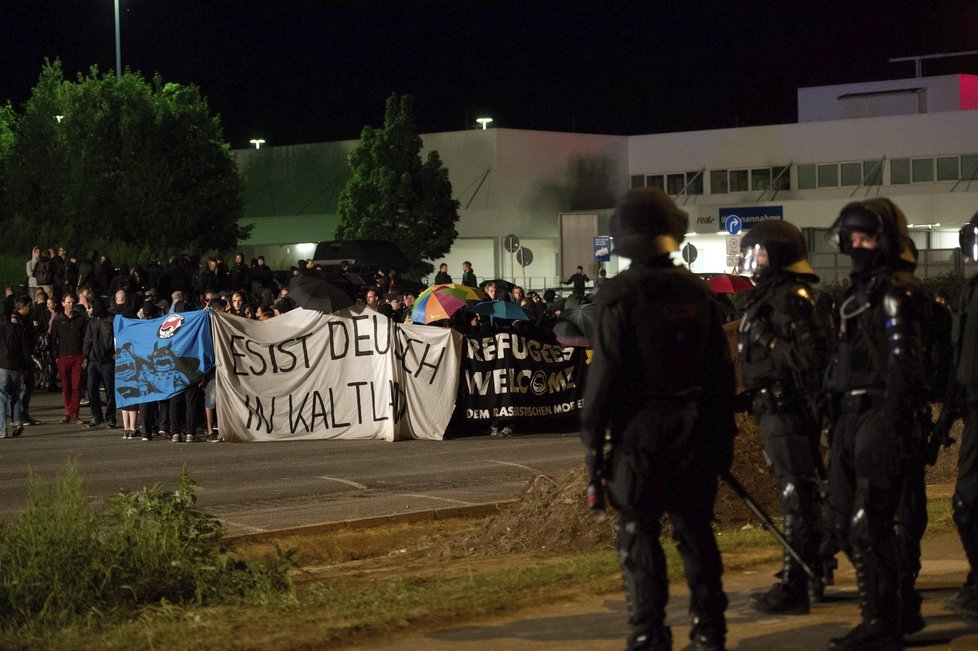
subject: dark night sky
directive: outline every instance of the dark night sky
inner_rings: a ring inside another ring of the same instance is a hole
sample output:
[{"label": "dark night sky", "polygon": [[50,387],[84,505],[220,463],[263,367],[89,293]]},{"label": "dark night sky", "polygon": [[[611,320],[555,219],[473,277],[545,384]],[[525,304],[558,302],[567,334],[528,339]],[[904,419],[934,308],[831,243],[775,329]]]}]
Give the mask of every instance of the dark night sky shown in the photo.
[{"label": "dark night sky", "polygon": [[[619,134],[635,134],[791,122],[796,118],[797,87],[913,77],[913,63],[888,63],[894,57],[978,49],[978,2],[950,0],[938,2],[624,2],[609,0],[546,2],[425,1],[199,0],[122,0],[122,64],[149,75],[158,71],[166,81],[196,83],[222,118],[226,137],[234,147],[246,147],[250,138],[264,137],[270,146],[356,138],[364,124],[381,124],[385,98],[392,92],[413,93],[421,132],[469,129],[479,114],[490,114],[498,127]],[[69,77],[95,63],[103,70],[115,69],[113,0],[0,0],[0,101],[11,100],[18,108],[28,96],[44,57],[60,57]],[[924,62],[924,74],[978,73],[978,56]]]}]

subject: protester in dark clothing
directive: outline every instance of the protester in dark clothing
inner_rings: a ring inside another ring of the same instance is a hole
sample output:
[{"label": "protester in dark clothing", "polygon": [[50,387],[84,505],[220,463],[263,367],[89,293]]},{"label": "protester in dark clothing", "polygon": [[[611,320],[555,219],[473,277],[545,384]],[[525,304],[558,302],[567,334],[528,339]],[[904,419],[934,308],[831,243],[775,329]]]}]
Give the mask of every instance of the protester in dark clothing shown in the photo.
[{"label": "protester in dark clothing", "polygon": [[448,272],[448,265],[445,263],[441,263],[438,271],[435,276],[434,280],[434,284],[452,284],[453,282],[451,275]]},{"label": "protester in dark clothing", "polygon": [[472,263],[468,261],[464,261],[462,265],[463,273],[462,272],[461,284],[465,286],[476,287],[478,286],[476,275],[472,267]]},{"label": "protester in dark clothing", "polygon": [[[807,259],[807,249],[803,235],[795,226],[783,221],[767,221],[757,225],[742,239],[742,271],[752,276],[757,285],[749,294],[738,333],[743,385],[753,393],[753,412],[762,432],[765,456],[778,484],[784,518],[784,535],[809,567],[818,568],[820,521],[818,501],[819,480],[817,471],[819,427],[809,408],[815,393],[821,389],[821,378],[828,360],[828,337],[815,307],[810,284],[819,281]],[[785,552],[779,583],[768,591],[752,594],[748,603],[758,611],[776,614],[806,614],[810,608],[810,592],[816,598],[822,597],[821,581],[811,581],[794,556]]]},{"label": "protester in dark clothing", "polygon": [[582,266],[578,266],[575,274],[574,274],[567,280],[562,283],[565,284],[572,284],[573,286],[572,292],[575,296],[582,297],[586,294],[586,283],[590,281],[590,278],[585,274]]},{"label": "protester in dark clothing", "polygon": [[243,254],[239,252],[235,256],[235,262],[230,271],[229,289],[232,291],[242,291],[251,292],[252,288],[252,273],[250,267],[245,263]]},{"label": "protester in dark clothing", "polygon": [[[597,297],[597,313],[593,336],[594,354],[586,381],[581,436],[588,451],[587,464],[592,477],[590,507],[603,507],[598,486],[606,477],[609,500],[619,513],[617,544],[630,614],[629,649],[671,649],[671,632],[664,622],[669,583],[660,538],[660,517],[668,512],[683,559],[690,591],[691,637],[694,649],[724,649],[726,629],[724,612],[728,602],[721,585],[722,563],[711,526],[718,474],[728,471],[733,457],[733,439],[736,429],[733,417],[734,371],[720,316],[705,282],[673,263],[669,254],[678,250],[689,220],[665,193],[653,187],[628,191],[612,218],[611,228],[617,254],[632,259],[632,267],[610,281]],[[610,430],[610,459],[605,457],[606,434]]]},{"label": "protester in dark clothing", "polygon": [[902,649],[904,632],[923,628],[918,602],[914,613],[911,595],[901,590],[901,560],[896,531],[896,515],[904,483],[908,447],[925,397],[922,330],[927,292],[912,274],[916,261],[910,249],[907,222],[902,212],[888,199],[876,198],[847,204],[830,230],[840,252],[852,258],[851,283],[840,306],[841,322],[838,341],[826,378],[826,386],[839,410],[833,429],[828,488],[835,538],[856,569],[863,622],[844,637],[831,639],[829,649]]},{"label": "protester in dark clothing", "polygon": [[93,288],[97,296],[106,297],[110,296],[111,291],[110,286],[116,274],[115,269],[111,261],[108,257],[103,255],[100,259],[99,263],[95,271],[95,282]]},{"label": "protester in dark clothing", "polygon": [[[83,355],[86,362],[88,392],[90,401],[91,415],[88,428],[94,428],[104,423],[110,428],[116,427],[115,413],[114,358],[115,349],[114,344],[113,315],[108,312],[102,299],[95,296],[92,300],[92,313],[86,327],[83,343]],[[100,384],[106,391],[106,403],[103,415],[100,393]]]},{"label": "protester in dark clothing", "polygon": [[[9,313],[0,314],[0,438],[17,437],[23,432],[21,399],[23,370],[29,362],[23,343],[23,333],[17,322],[12,320]],[[11,422],[7,422],[7,410],[11,412]]]},{"label": "protester in dark clothing", "polygon": [[38,425],[42,422],[30,416],[29,408],[35,385],[36,377],[34,364],[32,358],[39,337],[38,325],[34,317],[33,308],[34,303],[26,296],[21,296],[15,303],[15,308],[12,317],[20,327],[23,338],[23,346],[26,363],[24,368],[22,403],[22,420],[25,425]]},{"label": "protester in dark clothing", "polygon": [[34,269],[34,276],[36,280],[38,288],[42,290],[49,296],[54,296],[54,278],[50,254],[46,251],[42,251]]},{"label": "protester in dark clothing", "polygon": [[63,280],[62,295],[69,291],[76,291],[79,287],[79,264],[77,256],[73,251],[66,255],[66,261],[63,274]]},{"label": "protester in dark clothing", "polygon": [[72,291],[81,287],[89,287],[95,289],[95,279],[96,263],[98,258],[97,253],[93,250],[89,250],[78,264],[78,276],[75,289],[69,290]]},{"label": "protester in dark clothing", "polygon": [[77,298],[73,292],[68,292],[63,299],[64,312],[58,314],[52,319],[50,335],[52,350],[56,363],[64,401],[65,417],[62,422],[82,425],[79,414],[81,396],[81,381],[83,361],[83,346],[87,317],[75,309]]}]

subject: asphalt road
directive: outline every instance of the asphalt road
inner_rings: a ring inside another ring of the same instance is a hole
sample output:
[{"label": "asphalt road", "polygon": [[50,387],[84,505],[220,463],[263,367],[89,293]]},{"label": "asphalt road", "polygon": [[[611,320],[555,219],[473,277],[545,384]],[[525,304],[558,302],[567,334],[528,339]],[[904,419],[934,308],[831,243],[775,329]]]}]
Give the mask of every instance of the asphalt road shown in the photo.
[{"label": "asphalt road", "polygon": [[[350,441],[334,440],[269,443],[174,443],[157,439],[149,442],[123,440],[121,429],[90,429],[58,422],[63,416],[60,394],[43,392],[34,397],[31,412],[45,424],[26,428],[21,438],[0,440],[0,518],[9,518],[24,507],[30,471],[50,480],[72,459],[77,463],[90,494],[98,501],[123,489],[134,490],[157,483],[174,487],[184,466],[200,486],[199,506],[223,521],[230,535],[243,534],[371,517],[394,515],[502,501],[517,497],[528,479],[542,472],[556,477],[583,462],[583,449],[576,434],[538,434],[501,439],[476,437],[445,441]],[[87,419],[88,410],[82,407],[82,417]]]}]

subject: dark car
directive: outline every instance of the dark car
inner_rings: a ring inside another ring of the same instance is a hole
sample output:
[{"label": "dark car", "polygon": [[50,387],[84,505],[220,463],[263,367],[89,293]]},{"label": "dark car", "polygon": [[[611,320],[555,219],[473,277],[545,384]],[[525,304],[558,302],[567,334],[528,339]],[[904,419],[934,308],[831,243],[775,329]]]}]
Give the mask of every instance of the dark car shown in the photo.
[{"label": "dark car", "polygon": [[419,292],[426,286],[411,270],[411,264],[397,246],[392,242],[381,240],[337,240],[318,242],[313,258],[313,265],[322,265],[328,276],[337,271],[341,262],[345,261],[349,263],[350,279],[356,284],[361,284],[365,287],[373,284],[376,272],[380,269],[387,271],[394,269],[397,273],[401,290]]}]

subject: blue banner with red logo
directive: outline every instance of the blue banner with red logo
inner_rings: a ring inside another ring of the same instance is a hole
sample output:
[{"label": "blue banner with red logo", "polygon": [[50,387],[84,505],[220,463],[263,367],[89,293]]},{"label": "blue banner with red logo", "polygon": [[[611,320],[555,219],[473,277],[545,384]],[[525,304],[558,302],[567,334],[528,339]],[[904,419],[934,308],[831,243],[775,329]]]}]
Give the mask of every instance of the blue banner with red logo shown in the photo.
[{"label": "blue banner with red logo", "polygon": [[202,376],[215,366],[215,356],[210,324],[210,310],[173,313],[157,319],[147,320],[118,317],[114,318],[116,405],[121,408],[143,403],[168,399],[178,394],[191,384],[199,382]]}]

